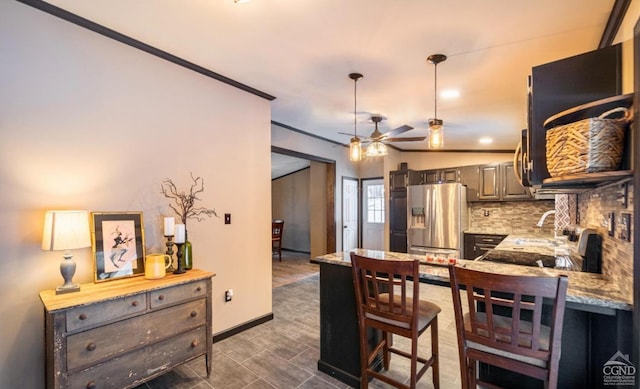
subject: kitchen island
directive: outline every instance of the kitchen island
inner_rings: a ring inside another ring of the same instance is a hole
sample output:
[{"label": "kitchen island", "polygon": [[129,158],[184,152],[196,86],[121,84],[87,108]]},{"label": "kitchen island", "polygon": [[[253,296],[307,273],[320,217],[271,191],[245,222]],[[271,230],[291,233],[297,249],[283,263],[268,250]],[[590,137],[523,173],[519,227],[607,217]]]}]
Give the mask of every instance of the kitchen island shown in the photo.
[{"label": "kitchen island", "polygon": [[[630,354],[632,296],[622,295],[617,285],[605,279],[599,274],[480,261],[462,260],[458,259],[457,265],[481,271],[503,274],[514,274],[536,276],[555,276],[559,274],[567,274],[569,282],[563,332],[563,348],[560,363],[559,387],[566,388],[598,387],[603,381],[602,365],[617,352]],[[359,386],[359,351],[357,318],[349,252],[338,252],[317,257],[314,261],[320,264],[320,286],[321,352],[318,369],[354,387]],[[384,260],[420,260],[420,282],[449,287],[448,267],[428,264],[423,256],[401,253],[356,249],[357,254]],[[527,387],[521,381],[491,367],[487,367],[481,374],[499,377],[507,381],[501,383],[508,386],[511,378],[518,380],[518,387]]]}]

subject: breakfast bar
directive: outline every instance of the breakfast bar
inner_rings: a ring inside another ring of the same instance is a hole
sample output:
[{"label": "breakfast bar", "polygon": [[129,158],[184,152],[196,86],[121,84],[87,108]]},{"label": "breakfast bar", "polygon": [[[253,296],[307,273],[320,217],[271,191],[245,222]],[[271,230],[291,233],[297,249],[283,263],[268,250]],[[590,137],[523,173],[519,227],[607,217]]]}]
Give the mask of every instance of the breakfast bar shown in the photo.
[{"label": "breakfast bar", "polygon": [[[631,332],[632,312],[633,305],[631,297],[620,294],[620,288],[613,282],[606,279],[600,274],[543,267],[524,266],[504,263],[457,259],[455,265],[492,273],[537,276],[555,276],[566,273],[569,282],[566,300],[566,308],[562,339],[562,356],[560,362],[559,388],[585,388],[602,382],[602,367],[617,351],[628,355],[632,350],[627,338]],[[320,322],[321,351],[318,369],[354,387],[359,386],[359,351],[357,318],[351,270],[350,252],[339,252],[320,256],[314,259],[320,266]],[[361,249],[354,249],[357,254],[383,260],[420,260],[420,282],[449,287],[449,273],[446,265],[429,262],[421,255]],[[519,387],[537,387],[535,382],[530,386],[511,377],[502,370],[498,371],[489,366],[479,373],[498,378],[500,384],[507,385],[511,382],[518,382]]]}]

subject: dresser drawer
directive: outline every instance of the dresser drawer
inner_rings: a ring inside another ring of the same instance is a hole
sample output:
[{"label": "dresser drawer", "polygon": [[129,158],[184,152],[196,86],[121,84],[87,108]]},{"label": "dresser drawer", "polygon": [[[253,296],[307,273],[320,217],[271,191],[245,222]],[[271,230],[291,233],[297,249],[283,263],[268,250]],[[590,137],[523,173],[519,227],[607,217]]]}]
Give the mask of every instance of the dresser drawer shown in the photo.
[{"label": "dresser drawer", "polygon": [[146,300],[146,294],[139,294],[131,296],[125,297],[121,299],[109,301],[78,307],[71,309],[66,312],[66,321],[67,331],[69,332],[97,325],[131,315],[145,310],[147,305]]},{"label": "dresser drawer", "polygon": [[199,299],[185,304],[158,310],[146,315],[139,316],[72,335],[67,337],[67,366],[68,370],[83,368],[92,364],[128,351],[141,346],[155,342],[206,323],[206,299]]},{"label": "dresser drawer", "polygon": [[150,377],[162,374],[179,364],[208,352],[207,347],[207,336],[212,336],[206,332],[206,326],[202,326],[191,331],[134,351],[79,372],[68,375],[68,388],[85,388],[92,389],[134,387]]},{"label": "dresser drawer", "polygon": [[192,298],[206,296],[206,281],[201,281],[188,284],[152,291],[150,294],[150,304],[151,308],[156,308],[174,304]]}]

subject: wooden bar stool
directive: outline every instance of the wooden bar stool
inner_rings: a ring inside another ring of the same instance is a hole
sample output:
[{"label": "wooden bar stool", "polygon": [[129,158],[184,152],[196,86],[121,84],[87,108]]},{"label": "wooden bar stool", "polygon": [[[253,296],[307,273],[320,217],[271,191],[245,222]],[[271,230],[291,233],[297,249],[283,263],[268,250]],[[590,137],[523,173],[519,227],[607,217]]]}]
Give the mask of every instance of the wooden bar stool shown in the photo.
[{"label": "wooden bar stool", "polygon": [[279,261],[281,261],[282,237],[284,222],[283,220],[278,219],[272,221],[272,254],[277,252],[279,257]]},{"label": "wooden bar stool", "polygon": [[[441,309],[435,304],[419,299],[419,261],[373,259],[351,253],[351,259],[359,323],[361,367],[361,388],[367,388],[370,376],[398,388],[415,388],[418,380],[422,377],[429,367],[432,367],[434,388],[439,389],[438,338],[437,316]],[[389,370],[391,352],[410,359],[410,372],[408,385],[378,371],[373,361],[378,361],[381,350],[384,370]],[[431,358],[418,356],[418,337],[431,326]],[[409,352],[393,347],[392,333],[411,339],[411,351]],[[373,328],[382,331],[382,338],[372,348],[368,343],[367,328]],[[417,361],[423,365],[417,370]],[[410,280],[414,280],[411,285]]]},{"label": "wooden bar stool", "polygon": [[[481,362],[542,380],[545,388],[553,389],[557,388],[557,381],[566,294],[568,281],[566,276],[552,277],[520,276],[494,274],[467,269],[457,266],[450,266],[449,271],[457,331],[462,385],[463,389],[475,389],[477,385],[493,388],[498,386],[483,381],[476,377],[476,363]],[[551,314],[550,323],[543,324],[543,301],[550,309]],[[462,286],[467,291],[460,291]]]}]

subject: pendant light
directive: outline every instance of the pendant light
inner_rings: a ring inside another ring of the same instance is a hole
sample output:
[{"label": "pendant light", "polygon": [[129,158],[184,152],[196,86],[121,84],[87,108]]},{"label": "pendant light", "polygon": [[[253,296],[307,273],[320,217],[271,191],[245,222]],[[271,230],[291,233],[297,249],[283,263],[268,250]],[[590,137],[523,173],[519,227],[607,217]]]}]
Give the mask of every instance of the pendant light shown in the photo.
[{"label": "pendant light", "polygon": [[437,118],[437,65],[447,59],[446,55],[440,54],[434,54],[427,57],[427,62],[434,64],[434,118],[428,120],[429,125],[428,148],[431,149],[439,149],[443,148],[443,121]]},{"label": "pendant light", "polygon": [[356,108],[357,102],[356,96],[357,85],[357,81],[363,77],[363,75],[359,73],[350,73],[349,76],[350,79],[354,80],[354,136],[350,142],[350,161],[358,161],[362,160],[362,155],[361,140],[357,137],[356,120],[357,112]]},{"label": "pendant light", "polygon": [[378,129],[378,123],[382,120],[382,116],[375,115],[370,118],[375,123],[375,129],[371,136],[372,139],[374,139],[372,143],[368,146],[365,153],[366,157],[375,157],[384,156],[388,154],[386,145],[379,140],[382,136]]}]

